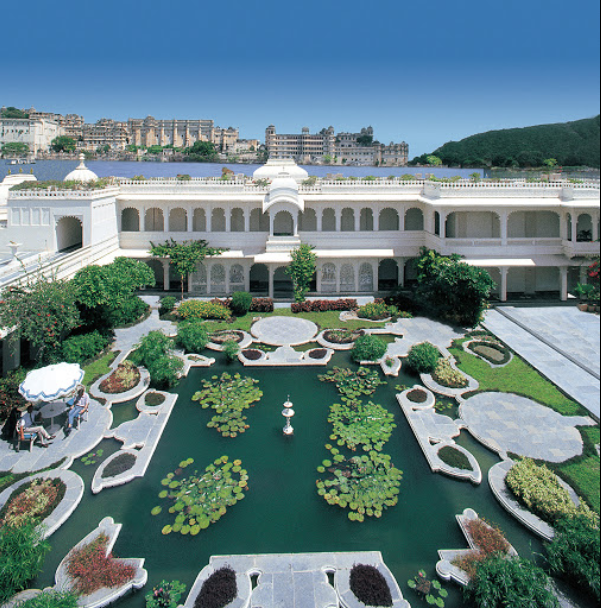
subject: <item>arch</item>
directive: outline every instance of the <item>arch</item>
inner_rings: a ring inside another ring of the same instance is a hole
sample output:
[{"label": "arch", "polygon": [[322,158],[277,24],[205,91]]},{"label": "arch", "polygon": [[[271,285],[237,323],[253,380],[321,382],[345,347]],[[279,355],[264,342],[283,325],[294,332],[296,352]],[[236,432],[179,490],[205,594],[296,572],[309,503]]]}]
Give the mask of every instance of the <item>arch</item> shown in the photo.
[{"label": "arch", "polygon": [[373,273],[373,266],[369,263],[364,263],[360,265],[359,276],[359,292],[373,292],[374,288]]},{"label": "arch", "polygon": [[191,289],[194,293],[207,294],[207,268],[202,262],[198,262],[196,272],[192,273],[190,280]]},{"label": "arch", "polygon": [[363,208],[360,212],[360,231],[373,231],[374,225],[373,210],[369,208]]},{"label": "arch", "polygon": [[565,235],[565,239],[568,241],[572,241],[572,231],[573,219],[572,214],[568,213],[567,212],[566,221],[567,231],[567,235]]},{"label": "arch", "polygon": [[70,251],[80,249],[83,245],[83,227],[80,219],[73,217],[64,217],[59,219],[56,225],[56,231],[57,251],[59,252]]},{"label": "arch", "polygon": [[254,293],[264,294],[269,292],[269,270],[265,264],[253,264],[250,270],[250,291]]},{"label": "arch", "polygon": [[243,209],[239,208],[234,208],[231,213],[231,232],[245,232],[245,222],[244,213]]},{"label": "arch", "polygon": [[234,264],[230,267],[229,274],[230,291],[239,291],[244,289],[245,280],[244,275],[244,267],[240,264]]},{"label": "arch", "polygon": [[405,217],[405,231],[424,231],[424,216],[422,210],[418,208],[412,208],[407,210]]},{"label": "arch", "polygon": [[274,296],[282,298],[287,298],[293,296],[293,284],[292,279],[286,272],[286,267],[278,267],[275,271],[273,280],[274,290]]},{"label": "arch", "polygon": [[393,259],[387,259],[379,261],[378,280],[378,291],[392,291],[398,286],[399,268],[397,261]]},{"label": "arch", "polygon": [[441,216],[439,212],[435,210],[434,215],[434,234],[437,236],[441,236]]},{"label": "arch", "polygon": [[352,264],[342,264],[340,271],[340,290],[343,292],[356,292],[355,277],[355,272],[354,268]]},{"label": "arch", "polygon": [[379,217],[379,231],[392,231],[399,230],[399,217],[398,213],[395,209],[389,208],[385,208],[380,212]]},{"label": "arch", "polygon": [[355,229],[355,213],[353,209],[349,208],[343,208],[341,216],[341,231],[348,232],[353,232]]},{"label": "arch", "polygon": [[206,218],[206,213],[204,209],[200,208],[195,208],[193,216],[193,232],[206,232],[207,227]]},{"label": "arch", "polygon": [[226,288],[226,272],[224,266],[221,264],[213,264],[210,269],[210,273],[211,291],[212,294],[225,294]]},{"label": "arch", "polygon": [[263,213],[261,208],[256,208],[251,210],[250,219],[250,232],[269,232],[270,230],[269,216],[267,213]]},{"label": "arch", "polygon": [[447,238],[500,238],[500,220],[497,213],[488,211],[472,211],[468,212],[453,212],[448,215],[446,221],[446,226],[441,228],[441,230]]},{"label": "arch", "polygon": [[337,278],[336,272],[336,268],[335,264],[331,263],[325,263],[321,268],[321,279],[322,291],[329,292],[327,291],[333,292],[336,290]]},{"label": "arch", "polygon": [[131,208],[123,209],[121,216],[121,232],[140,232],[140,214],[138,209]]},{"label": "arch", "polygon": [[174,232],[187,232],[187,211],[182,208],[177,208],[171,210],[169,214],[169,231]]},{"label": "arch", "polygon": [[508,216],[508,238],[560,238],[560,218],[557,213],[548,211],[515,211]]},{"label": "arch", "polygon": [[334,209],[328,208],[323,210],[322,219],[322,232],[332,232],[336,231],[336,215]]},{"label": "arch", "polygon": [[593,222],[592,217],[589,213],[579,214],[577,221],[577,242],[592,242],[593,238]]},{"label": "arch", "polygon": [[150,232],[164,232],[164,217],[163,210],[159,208],[151,208],[146,210],[145,217],[145,231]]},{"label": "arch", "polygon": [[[150,267],[154,274],[155,279],[157,288],[163,290],[165,286],[164,283],[164,269],[163,264],[160,260],[154,259],[149,259],[151,260],[146,260],[146,264]],[[166,287],[169,288],[169,286]]]},{"label": "arch", "polygon": [[280,211],[276,213],[274,218],[273,229],[273,234],[276,236],[290,236],[294,235],[294,219],[292,215],[289,211]]},{"label": "arch", "polygon": [[211,223],[211,232],[225,232],[226,228],[225,212],[223,208],[216,208],[212,210]]},{"label": "arch", "polygon": [[299,217],[299,231],[309,231],[313,232],[317,230],[317,217],[315,209],[304,208],[305,210]]}]

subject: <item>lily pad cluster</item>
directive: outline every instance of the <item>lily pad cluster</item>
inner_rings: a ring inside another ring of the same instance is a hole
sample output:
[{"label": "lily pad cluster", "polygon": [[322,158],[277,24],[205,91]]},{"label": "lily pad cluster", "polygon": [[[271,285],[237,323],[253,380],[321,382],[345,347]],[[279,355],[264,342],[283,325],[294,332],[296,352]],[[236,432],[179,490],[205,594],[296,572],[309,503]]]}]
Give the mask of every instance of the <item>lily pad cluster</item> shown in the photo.
[{"label": "lily pad cluster", "polygon": [[199,401],[203,409],[212,408],[216,413],[207,425],[210,428],[214,428],[225,437],[234,437],[245,432],[250,427],[247,423],[247,417],[243,415],[244,410],[248,409],[262,398],[263,393],[258,387],[258,381],[250,377],[243,377],[237,373],[233,375],[226,372],[219,377],[214,375],[210,380],[203,380],[203,388],[192,396],[192,401]]},{"label": "lily pad cluster", "polygon": [[330,437],[331,441],[336,441],[339,446],[345,446],[353,452],[359,447],[368,452],[374,449],[380,451],[390,438],[392,431],[397,427],[394,423],[394,416],[381,406],[370,401],[366,405],[357,400],[342,398],[343,404],[335,404],[331,406],[328,420],[333,426],[333,433]]},{"label": "lily pad cluster", "polygon": [[[183,477],[185,469],[195,462],[191,458],[180,463],[175,472],[168,474],[161,482],[165,489],[160,492],[159,498],[169,501],[168,513],[175,516],[173,523],[162,527],[162,534],[179,533],[183,535],[195,536],[216,522],[225,515],[228,509],[244,499],[248,486],[248,475],[240,460],[230,461],[228,456],[223,456],[206,467],[204,472],[195,471],[187,477]],[[157,506],[152,509],[151,514],[158,517],[163,511],[163,507]]]},{"label": "lily pad cluster", "polygon": [[377,371],[362,367],[355,371],[347,368],[340,368],[336,367],[326,374],[319,375],[319,379],[324,382],[331,382],[335,383],[337,390],[343,395],[351,399],[355,399],[361,397],[361,395],[372,395],[380,385],[385,384],[381,379]]},{"label": "lily pad cluster", "polygon": [[445,600],[448,596],[448,592],[444,589],[439,581],[435,580],[430,581],[427,577],[425,570],[420,570],[417,576],[407,582],[408,586],[412,589],[423,599],[430,605],[440,608],[444,608],[445,604]]},{"label": "lily pad cluster", "polygon": [[[390,438],[395,427],[394,416],[381,406],[370,401],[365,405],[358,397],[363,394],[371,395],[382,382],[376,372],[362,368],[357,371],[336,368],[320,379],[335,382],[343,401],[331,406],[328,420],[333,426],[330,442],[325,446],[331,455],[316,469],[321,476],[316,482],[318,494],[324,498],[328,504],[348,510],[348,516],[351,521],[364,522],[366,517],[380,518],[385,510],[397,504],[403,473],[394,466],[389,455],[382,453],[383,448]],[[355,454],[360,447],[363,453],[359,455]]]}]

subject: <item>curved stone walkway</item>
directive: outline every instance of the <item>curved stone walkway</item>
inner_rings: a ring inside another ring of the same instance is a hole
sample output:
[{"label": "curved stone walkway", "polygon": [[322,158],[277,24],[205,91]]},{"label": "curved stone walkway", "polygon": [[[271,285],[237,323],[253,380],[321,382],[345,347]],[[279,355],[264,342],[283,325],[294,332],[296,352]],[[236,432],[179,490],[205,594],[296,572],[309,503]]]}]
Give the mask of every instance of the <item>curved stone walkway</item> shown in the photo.
[{"label": "curved stone walkway", "polygon": [[252,325],[251,332],[254,338],[260,342],[272,346],[292,346],[304,344],[313,341],[319,330],[316,324],[304,319],[291,317],[277,316],[264,318]]}]

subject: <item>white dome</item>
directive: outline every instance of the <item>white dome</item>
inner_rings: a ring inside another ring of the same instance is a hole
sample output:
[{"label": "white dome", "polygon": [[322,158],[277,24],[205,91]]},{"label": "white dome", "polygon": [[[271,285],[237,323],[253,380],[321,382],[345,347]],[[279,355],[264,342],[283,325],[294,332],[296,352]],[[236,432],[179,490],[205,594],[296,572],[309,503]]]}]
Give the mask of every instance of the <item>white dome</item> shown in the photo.
[{"label": "white dome", "polygon": [[63,181],[65,182],[70,181],[75,181],[83,183],[87,183],[92,182],[98,180],[98,176],[92,171],[88,169],[85,165],[84,161],[85,157],[82,153],[80,156],[80,165],[66,176]]},{"label": "white dome", "polygon": [[253,179],[268,179],[272,180],[279,177],[292,178],[297,182],[301,182],[308,178],[308,173],[300,167],[291,159],[270,159],[265,165],[256,170],[253,174]]}]

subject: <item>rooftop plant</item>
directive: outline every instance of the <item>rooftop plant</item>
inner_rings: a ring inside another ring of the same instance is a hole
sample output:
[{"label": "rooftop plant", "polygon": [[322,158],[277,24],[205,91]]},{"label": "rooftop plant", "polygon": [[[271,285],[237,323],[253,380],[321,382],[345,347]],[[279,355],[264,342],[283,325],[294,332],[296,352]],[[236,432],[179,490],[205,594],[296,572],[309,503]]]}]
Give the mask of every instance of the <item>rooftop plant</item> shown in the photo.
[{"label": "rooftop plant", "polygon": [[[189,477],[182,478],[185,469],[194,463],[193,459],[184,460],[173,473],[169,473],[161,482],[165,489],[159,494],[159,498],[167,500],[170,505],[167,511],[175,517],[173,524],[163,526],[162,534],[178,533],[195,536],[225,515],[228,509],[244,498],[248,485],[248,475],[240,460],[229,462],[228,456],[223,456],[205,468],[204,472],[200,473],[195,470]],[[152,515],[157,516],[163,511],[162,507],[158,506],[151,510]]]},{"label": "rooftop plant", "polygon": [[237,373],[233,375],[224,372],[221,377],[213,376],[211,380],[203,380],[203,388],[192,396],[192,400],[200,403],[203,409],[212,408],[216,413],[207,425],[210,428],[214,428],[225,437],[234,437],[245,432],[250,427],[247,423],[247,417],[241,413],[251,407],[262,398],[263,393],[258,387],[258,381],[250,377],[243,377]]}]

